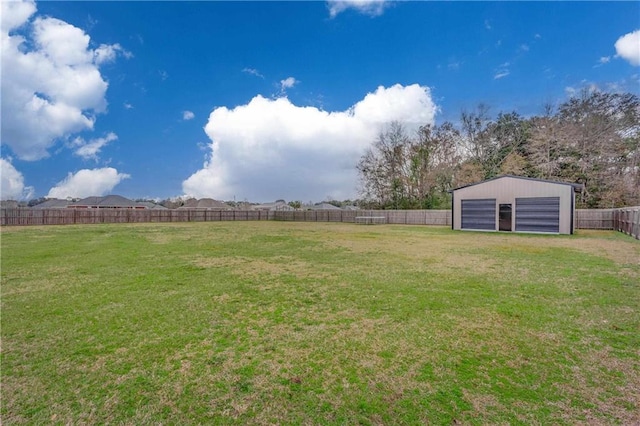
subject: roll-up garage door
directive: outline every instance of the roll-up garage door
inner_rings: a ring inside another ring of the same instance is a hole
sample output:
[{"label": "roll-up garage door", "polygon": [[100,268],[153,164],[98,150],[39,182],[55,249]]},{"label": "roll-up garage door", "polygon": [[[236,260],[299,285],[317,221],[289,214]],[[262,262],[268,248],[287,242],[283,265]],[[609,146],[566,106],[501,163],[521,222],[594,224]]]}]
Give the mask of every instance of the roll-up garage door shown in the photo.
[{"label": "roll-up garage door", "polygon": [[471,199],[469,200],[461,200],[461,229],[482,230],[496,230],[496,199]]},{"label": "roll-up garage door", "polygon": [[515,225],[516,231],[559,233],[560,197],[537,197],[535,198],[516,198],[515,217]]}]

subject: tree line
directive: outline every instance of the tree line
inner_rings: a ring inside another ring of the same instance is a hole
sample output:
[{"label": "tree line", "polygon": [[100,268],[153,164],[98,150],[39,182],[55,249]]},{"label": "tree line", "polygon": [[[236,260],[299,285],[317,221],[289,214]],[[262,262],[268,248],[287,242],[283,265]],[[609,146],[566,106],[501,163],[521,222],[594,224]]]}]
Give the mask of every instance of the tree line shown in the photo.
[{"label": "tree line", "polygon": [[450,208],[450,189],[506,174],[583,184],[585,189],[578,197],[578,206],[585,208],[610,208],[640,204],[640,98],[634,94],[585,90],[556,107],[546,105],[542,115],[525,118],[516,112],[500,113],[493,120],[489,114],[489,108],[482,104],[472,111],[462,112],[459,124],[445,122],[439,125],[424,125],[411,135],[400,122],[390,123],[379,135],[357,164],[363,200],[367,207],[389,209],[413,209]]}]

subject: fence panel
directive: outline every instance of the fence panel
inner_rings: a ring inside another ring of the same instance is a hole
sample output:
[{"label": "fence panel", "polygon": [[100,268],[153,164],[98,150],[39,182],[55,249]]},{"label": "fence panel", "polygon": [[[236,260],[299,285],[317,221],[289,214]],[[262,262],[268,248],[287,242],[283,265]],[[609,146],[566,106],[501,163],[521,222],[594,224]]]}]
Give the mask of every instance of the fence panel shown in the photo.
[{"label": "fence panel", "polygon": [[576,228],[581,229],[590,229],[611,230],[615,229],[615,218],[618,211],[617,209],[576,209]]},{"label": "fence panel", "polygon": [[633,207],[617,209],[614,215],[614,229],[640,240],[640,206],[638,207]]}]

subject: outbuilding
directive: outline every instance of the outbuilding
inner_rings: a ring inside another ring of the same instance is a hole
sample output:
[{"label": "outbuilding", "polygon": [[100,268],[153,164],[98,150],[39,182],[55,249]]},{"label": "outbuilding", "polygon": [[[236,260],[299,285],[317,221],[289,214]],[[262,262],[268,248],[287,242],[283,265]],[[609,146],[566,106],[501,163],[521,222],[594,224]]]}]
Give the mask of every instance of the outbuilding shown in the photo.
[{"label": "outbuilding", "polygon": [[575,193],[582,191],[582,185],[569,183],[507,175],[503,175],[474,184],[463,186],[452,190],[452,229],[457,230],[470,230],[567,234],[573,234],[575,227]]}]

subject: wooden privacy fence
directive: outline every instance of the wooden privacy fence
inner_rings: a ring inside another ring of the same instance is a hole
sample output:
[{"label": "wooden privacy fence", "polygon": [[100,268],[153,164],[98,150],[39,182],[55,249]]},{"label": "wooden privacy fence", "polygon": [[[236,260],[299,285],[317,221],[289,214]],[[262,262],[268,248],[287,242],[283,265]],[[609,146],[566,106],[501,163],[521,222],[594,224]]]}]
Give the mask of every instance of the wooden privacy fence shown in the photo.
[{"label": "wooden privacy fence", "polygon": [[273,212],[265,211],[221,211],[197,209],[156,210],[152,209],[137,210],[130,209],[2,209],[0,213],[0,225],[58,225],[81,224],[117,223],[184,222],[221,221],[242,221],[273,220]]},{"label": "wooden privacy fence", "polygon": [[[356,217],[384,217],[387,224],[429,225],[451,226],[451,210],[328,210],[304,211],[221,211],[198,209],[157,210],[151,209],[140,210],[128,209],[0,209],[0,225],[56,225],[79,224],[118,223],[228,221],[245,221],[268,220],[312,222],[335,222],[356,223]],[[591,210],[585,209],[576,209],[576,229],[586,229],[617,230],[640,240],[640,207],[626,207],[628,208]]]},{"label": "wooden privacy fence", "polygon": [[640,205],[639,207],[616,209],[613,214],[614,218],[614,229],[632,236],[637,239],[640,239]]},{"label": "wooden privacy fence", "polygon": [[593,229],[616,230],[632,236],[637,239],[640,239],[640,206],[628,207],[613,209],[597,209],[592,210],[584,209],[580,209],[576,210],[577,221],[576,226],[579,229]]},{"label": "wooden privacy fence", "polygon": [[387,224],[433,225],[451,226],[451,210],[317,210],[315,211],[279,211],[273,212],[273,220],[284,221],[323,222],[335,222],[356,223],[356,217],[375,217],[384,218]]},{"label": "wooden privacy fence", "polygon": [[576,209],[576,229],[589,229],[612,230],[615,228],[614,223],[614,214],[615,209]]},{"label": "wooden privacy fence", "polygon": [[56,225],[79,224],[119,223],[170,222],[231,221],[266,220],[316,222],[338,222],[355,223],[356,216],[367,216],[384,217],[387,224],[441,225],[446,226],[451,224],[451,210],[352,210],[282,211],[220,211],[197,209],[160,210],[112,209],[19,209],[2,209],[0,213],[0,225]]}]

